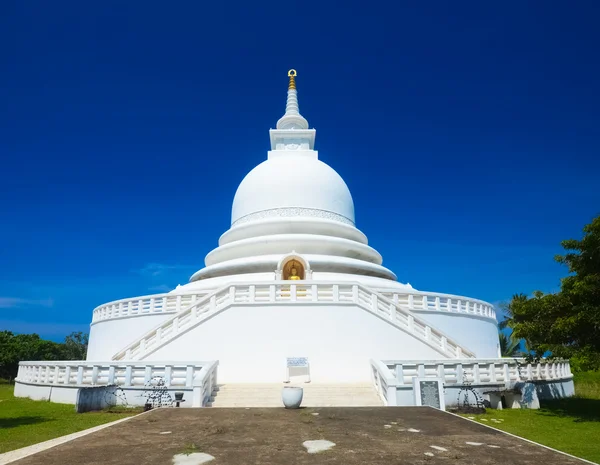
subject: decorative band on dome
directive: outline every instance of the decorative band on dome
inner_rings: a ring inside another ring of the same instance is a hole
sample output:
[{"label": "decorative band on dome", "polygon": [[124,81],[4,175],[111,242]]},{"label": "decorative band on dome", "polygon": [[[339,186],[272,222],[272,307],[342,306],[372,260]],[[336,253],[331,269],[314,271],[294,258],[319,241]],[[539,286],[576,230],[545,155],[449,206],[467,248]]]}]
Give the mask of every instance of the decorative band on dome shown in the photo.
[{"label": "decorative band on dome", "polygon": [[324,210],[296,207],[286,207],[284,208],[278,208],[260,211],[249,214],[238,219],[232,223],[232,227],[237,225],[246,223],[252,221],[278,217],[282,218],[289,217],[307,217],[327,219],[340,222],[351,226],[355,226],[353,221],[342,215],[332,212]]}]

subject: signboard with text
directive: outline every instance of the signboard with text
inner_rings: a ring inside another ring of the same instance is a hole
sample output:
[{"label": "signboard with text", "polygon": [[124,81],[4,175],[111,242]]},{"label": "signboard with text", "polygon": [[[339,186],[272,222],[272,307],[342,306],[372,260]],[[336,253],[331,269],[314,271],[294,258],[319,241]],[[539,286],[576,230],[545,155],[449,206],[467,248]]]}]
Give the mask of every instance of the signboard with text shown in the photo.
[{"label": "signboard with text", "polygon": [[287,367],[308,367],[308,358],[306,357],[288,357],[287,360]]},{"label": "signboard with text", "polygon": [[415,405],[420,406],[427,406],[443,410],[445,410],[445,405],[443,385],[443,380],[440,378],[414,377],[413,380],[413,388],[415,401]]},{"label": "signboard with text", "polygon": [[305,382],[310,382],[310,367],[308,357],[286,357],[286,377],[285,382],[288,383],[290,382],[290,377],[293,376],[297,379],[299,377],[303,377]]}]

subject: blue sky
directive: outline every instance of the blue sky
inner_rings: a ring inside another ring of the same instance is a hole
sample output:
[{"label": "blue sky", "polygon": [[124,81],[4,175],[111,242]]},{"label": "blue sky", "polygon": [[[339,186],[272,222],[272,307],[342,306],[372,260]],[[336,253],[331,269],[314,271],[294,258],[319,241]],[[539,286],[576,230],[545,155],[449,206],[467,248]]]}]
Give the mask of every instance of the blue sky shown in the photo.
[{"label": "blue sky", "polygon": [[250,169],[265,159],[269,146],[268,131],[284,112],[287,69],[296,67],[301,112],[317,130],[319,157],[342,175],[354,196],[357,224],[401,280],[419,289],[462,294],[498,303],[519,292],[555,291],[566,270],[552,261],[562,239],[580,236],[581,228],[600,212],[599,162],[600,142],[600,64],[598,56],[600,5],[596,2],[349,2],[79,2],[5,1],[0,7],[0,145],[2,182],[0,186],[0,328],[61,339],[72,330],[87,330],[94,306],[115,299],[158,292],[187,281],[229,225],[231,203],[238,184]]}]

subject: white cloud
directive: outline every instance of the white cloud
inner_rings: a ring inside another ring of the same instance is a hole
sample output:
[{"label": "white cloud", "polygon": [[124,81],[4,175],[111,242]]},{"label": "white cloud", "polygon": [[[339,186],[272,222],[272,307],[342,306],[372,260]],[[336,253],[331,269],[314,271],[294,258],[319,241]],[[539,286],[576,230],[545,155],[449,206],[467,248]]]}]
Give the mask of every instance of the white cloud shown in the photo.
[{"label": "white cloud", "polygon": [[133,271],[143,276],[152,277],[162,276],[167,274],[175,270],[180,270],[191,269],[193,266],[185,265],[169,265],[158,263],[149,263],[140,269],[134,270]]},{"label": "white cloud", "polygon": [[173,286],[170,286],[166,284],[160,284],[162,285],[153,286],[149,287],[148,290],[158,292],[165,293],[170,291],[173,290]]},{"label": "white cloud", "polygon": [[50,298],[46,299],[31,299],[11,297],[0,297],[0,308],[18,308],[35,306],[48,307],[48,308],[53,307],[54,303],[53,299]]}]

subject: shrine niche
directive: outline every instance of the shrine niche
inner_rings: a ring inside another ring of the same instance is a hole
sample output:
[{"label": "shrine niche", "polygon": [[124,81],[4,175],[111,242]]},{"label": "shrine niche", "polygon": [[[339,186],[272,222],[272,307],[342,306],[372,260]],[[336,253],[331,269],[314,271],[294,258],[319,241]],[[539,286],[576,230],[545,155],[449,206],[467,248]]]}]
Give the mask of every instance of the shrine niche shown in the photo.
[{"label": "shrine niche", "polygon": [[303,264],[299,260],[293,259],[289,259],[283,267],[283,280],[305,280],[305,272]]},{"label": "shrine niche", "polygon": [[306,258],[294,251],[284,256],[279,260],[277,268],[275,271],[275,279],[278,280],[294,281],[305,280],[312,280],[312,270],[309,263]]}]

